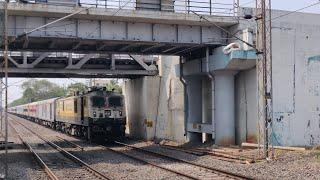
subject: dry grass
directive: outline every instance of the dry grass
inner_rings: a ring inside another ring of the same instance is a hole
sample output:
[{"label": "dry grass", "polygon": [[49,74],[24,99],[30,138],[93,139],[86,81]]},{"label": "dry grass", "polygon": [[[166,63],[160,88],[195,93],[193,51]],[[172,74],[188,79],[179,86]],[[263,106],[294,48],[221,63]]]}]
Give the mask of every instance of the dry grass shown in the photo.
[{"label": "dry grass", "polygon": [[320,151],[318,149],[315,153],[315,156],[316,162],[320,163]]}]

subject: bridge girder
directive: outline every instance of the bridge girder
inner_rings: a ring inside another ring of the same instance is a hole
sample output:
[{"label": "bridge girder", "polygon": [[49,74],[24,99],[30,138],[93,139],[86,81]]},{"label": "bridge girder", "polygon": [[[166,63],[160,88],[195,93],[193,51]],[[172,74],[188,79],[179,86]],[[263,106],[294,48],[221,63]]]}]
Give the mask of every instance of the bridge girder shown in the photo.
[{"label": "bridge girder", "polygon": [[[111,9],[92,8],[76,15],[71,18],[53,24],[38,31],[36,31],[23,38],[14,39],[25,32],[51,22],[57,19],[73,12],[82,7],[69,7],[40,4],[28,4],[12,3],[8,5],[9,16],[8,21],[9,37],[12,41],[9,46],[9,50],[30,51],[53,51],[76,52],[103,52],[116,53],[149,54],[184,55],[193,51],[210,46],[214,47],[226,43],[226,35],[219,29],[202,20],[197,15],[180,13],[131,10],[122,10],[116,13]],[[208,18],[222,26],[228,27],[237,23],[234,17],[224,17],[208,16]],[[187,51],[183,50],[190,49]]]},{"label": "bridge girder", "polygon": [[[88,78],[96,77],[105,78],[134,78],[142,76],[153,76],[159,74],[155,64],[157,59],[153,57],[145,58],[137,56],[130,58],[130,56],[126,57],[117,57],[114,55],[103,55],[95,54],[77,55],[70,53],[66,56],[57,56],[48,52],[40,54],[32,54],[31,56],[26,53],[21,53],[21,56],[9,56],[9,66],[8,71],[10,77],[37,77],[48,78],[65,77]],[[3,57],[0,55],[0,63],[3,62]],[[1,70],[0,74],[4,72]]]},{"label": "bridge girder", "polygon": [[[197,15],[185,13],[180,13],[161,11],[129,10],[123,10],[99,8],[91,8],[84,11],[79,11],[82,7],[59,6],[47,4],[38,4],[8,3],[8,23],[9,47],[9,51],[44,53],[39,56],[25,57],[27,56],[16,57],[10,56],[9,76],[14,77],[120,77],[133,78],[141,76],[157,75],[157,68],[138,55],[169,55],[186,56],[193,58],[203,54],[207,48],[214,48],[225,44],[227,40],[227,35],[217,27],[206,21],[202,21]],[[233,17],[210,16],[204,15],[209,21],[226,28],[238,23],[237,19]],[[94,54],[131,54],[131,61],[119,60],[111,56],[107,58],[96,57]],[[71,18],[62,20],[26,35],[21,37],[24,33],[47,24],[67,15],[73,14],[78,11],[81,13],[76,14]],[[74,54],[81,53],[86,55],[80,58],[68,57],[53,57],[49,55],[54,52]],[[120,64],[124,61],[130,64]]]}]

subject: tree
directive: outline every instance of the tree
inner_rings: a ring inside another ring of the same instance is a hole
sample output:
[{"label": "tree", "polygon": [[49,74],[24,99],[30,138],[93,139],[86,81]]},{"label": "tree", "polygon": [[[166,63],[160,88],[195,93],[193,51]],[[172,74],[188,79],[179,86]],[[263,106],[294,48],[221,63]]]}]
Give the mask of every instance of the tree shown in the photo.
[{"label": "tree", "polygon": [[110,84],[109,82],[106,87],[108,91],[112,91],[120,93],[122,93],[122,88],[116,80],[110,80]]},{"label": "tree", "polygon": [[21,87],[23,91],[23,94],[21,98],[14,101],[10,104],[10,106],[14,106],[18,105],[47,99],[64,96],[66,95],[66,90],[58,85],[54,83],[44,80],[30,79],[22,84]]},{"label": "tree", "polygon": [[67,91],[69,94],[75,92],[79,91],[80,92],[85,92],[83,91],[87,90],[87,86],[85,84],[78,82],[80,83],[74,83],[70,84],[67,88]]}]

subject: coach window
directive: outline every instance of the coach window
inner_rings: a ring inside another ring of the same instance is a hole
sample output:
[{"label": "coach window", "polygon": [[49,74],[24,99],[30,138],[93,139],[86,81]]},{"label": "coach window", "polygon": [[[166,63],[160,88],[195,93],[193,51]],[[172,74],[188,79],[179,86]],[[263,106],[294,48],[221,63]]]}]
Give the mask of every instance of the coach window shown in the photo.
[{"label": "coach window", "polygon": [[49,107],[50,109],[49,108],[50,115],[50,121],[52,118],[52,105],[51,102]]},{"label": "coach window", "polygon": [[74,102],[74,113],[77,113],[77,99],[75,99]]},{"label": "coach window", "polygon": [[87,107],[87,104],[86,97],[84,97],[83,102],[84,107]]}]

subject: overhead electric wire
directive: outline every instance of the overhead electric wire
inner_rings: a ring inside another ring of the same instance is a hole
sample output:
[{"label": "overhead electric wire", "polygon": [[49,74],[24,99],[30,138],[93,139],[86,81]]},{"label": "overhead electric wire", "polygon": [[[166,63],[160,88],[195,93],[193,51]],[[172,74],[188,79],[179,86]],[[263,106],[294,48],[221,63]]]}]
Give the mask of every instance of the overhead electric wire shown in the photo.
[{"label": "overhead electric wire", "polygon": [[304,10],[317,5],[320,4],[320,1],[317,2],[309,5],[293,11],[291,11],[285,14],[272,18],[271,17],[271,21],[284,17],[300,11],[303,10]]},{"label": "overhead electric wire", "polygon": [[132,0],[128,0],[124,5],[120,6],[119,7],[119,8],[112,16],[116,15],[117,13],[130,3]]},{"label": "overhead electric wire", "polygon": [[[66,26],[64,27],[68,26],[77,24],[75,22],[71,22],[71,23],[62,24],[53,26],[49,26],[45,28],[47,29],[54,28]],[[35,29],[33,28],[9,28],[7,29],[16,30],[21,29],[25,30],[28,29]]]},{"label": "overhead electric wire", "polygon": [[240,6],[242,6],[250,4],[256,1],[257,0],[253,0],[246,2],[239,5]]},{"label": "overhead electric wire", "polygon": [[[258,52],[259,52],[257,48],[253,45],[245,41],[238,37],[233,33],[232,33],[224,28],[209,20],[202,15],[199,14],[194,11],[190,11],[193,13],[199,17],[200,17],[200,20],[203,19],[209,23],[213,25],[223,31],[229,35],[242,42],[253,48]],[[320,1],[309,5],[287,13],[270,19],[272,21],[289,15],[303,10],[317,5],[320,4]],[[254,1],[251,1],[244,3],[239,6],[242,6],[253,2],[256,0],[252,0]]]},{"label": "overhead electric wire", "polygon": [[9,41],[8,44],[10,44],[14,42],[18,39],[21,39],[23,37],[27,37],[29,33],[30,34],[41,29],[46,28],[52,24],[53,24],[60,21],[67,19],[83,11],[86,11],[93,7],[85,7],[87,8],[80,9],[77,11],[61,18],[59,18],[53,21],[46,24],[33,29],[31,31],[25,32],[19,35],[16,35],[16,37],[12,39],[10,40],[12,41],[7,40]]},{"label": "overhead electric wire", "polygon": [[199,17],[201,22],[201,19],[203,19],[212,25],[216,27],[224,32],[240,41],[249,46],[253,48],[258,52],[259,52],[257,48],[252,44],[249,43],[238,37],[229,31],[213,22],[204,17],[204,16],[199,14],[194,11],[190,11]]},{"label": "overhead electric wire", "polygon": [[8,87],[21,83],[24,83],[22,82],[29,80],[27,79],[23,79],[21,80],[20,80],[16,82],[14,82],[8,85]]},{"label": "overhead electric wire", "polygon": [[84,85],[88,88],[88,87],[85,83],[75,80],[74,79],[69,77],[68,79],[74,82],[75,83],[80,83]]}]

